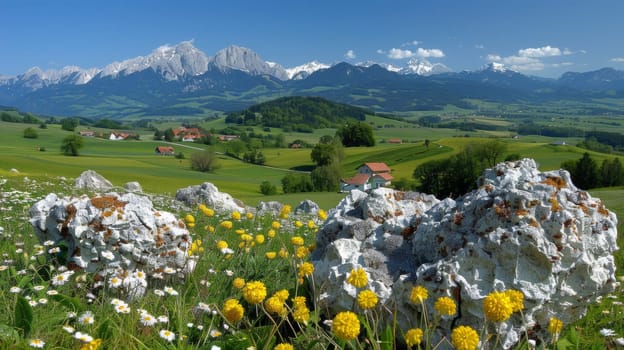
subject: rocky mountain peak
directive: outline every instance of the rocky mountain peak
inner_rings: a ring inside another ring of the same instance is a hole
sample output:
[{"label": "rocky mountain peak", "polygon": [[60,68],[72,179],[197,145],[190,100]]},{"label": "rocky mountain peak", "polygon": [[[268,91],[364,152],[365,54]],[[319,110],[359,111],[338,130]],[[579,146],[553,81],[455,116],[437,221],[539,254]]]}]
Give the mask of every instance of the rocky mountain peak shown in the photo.
[{"label": "rocky mountain peak", "polygon": [[215,67],[222,70],[234,69],[242,71],[252,75],[261,75],[266,74],[274,76],[282,80],[288,80],[288,75],[284,68],[278,64],[266,62],[256,53],[252,49],[234,45],[228,47],[217,52],[213,58],[211,64]]}]

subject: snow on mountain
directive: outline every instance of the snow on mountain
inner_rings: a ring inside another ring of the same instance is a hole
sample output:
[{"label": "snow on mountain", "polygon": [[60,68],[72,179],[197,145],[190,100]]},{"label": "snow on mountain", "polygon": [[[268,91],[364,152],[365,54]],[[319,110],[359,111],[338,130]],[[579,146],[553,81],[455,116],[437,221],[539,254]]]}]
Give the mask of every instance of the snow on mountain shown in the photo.
[{"label": "snow on mountain", "polygon": [[234,69],[246,72],[253,75],[271,75],[282,80],[287,80],[288,76],[284,68],[278,64],[273,62],[269,63],[263,61],[259,55],[250,49],[234,45],[232,45],[220,51],[211,59],[210,65],[214,66],[222,70]]},{"label": "snow on mountain", "polygon": [[114,62],[104,67],[99,75],[101,77],[111,76],[115,77],[120,74],[127,75],[150,68],[159,73],[167,80],[177,80],[186,75],[198,75],[206,72],[211,59],[201,51],[194,47],[190,41],[186,41],[174,46],[165,45],[155,49],[149,56],[141,56],[120,62]]},{"label": "snow on mountain", "polygon": [[319,70],[324,69],[331,67],[330,65],[319,62],[315,60],[304,64],[290,68],[288,68],[285,70],[289,79],[296,80],[304,79],[311,74]]},{"label": "snow on mountain", "polygon": [[356,66],[364,67],[368,68],[374,65],[378,65],[383,68],[389,71],[397,73],[403,68],[389,64],[385,63],[381,63],[373,61],[362,61],[364,62],[360,62],[356,63]]},{"label": "snow on mountain", "polygon": [[449,72],[451,71],[447,66],[441,63],[432,63],[427,60],[423,59],[418,59],[412,58],[407,62],[407,66],[401,69],[398,73],[405,74],[415,74],[425,76]]},{"label": "snow on mountain", "polygon": [[506,68],[504,64],[496,62],[491,62],[483,66],[481,70],[484,71],[500,72],[513,71],[510,69]]}]

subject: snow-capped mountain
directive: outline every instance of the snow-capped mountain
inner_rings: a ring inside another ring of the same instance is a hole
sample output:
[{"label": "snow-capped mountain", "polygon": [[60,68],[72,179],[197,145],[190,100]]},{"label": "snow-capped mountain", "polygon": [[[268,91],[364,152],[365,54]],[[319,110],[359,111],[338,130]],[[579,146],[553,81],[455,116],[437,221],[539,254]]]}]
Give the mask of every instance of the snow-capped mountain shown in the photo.
[{"label": "snow-capped mountain", "polygon": [[233,45],[218,52],[212,59],[210,63],[213,66],[222,70],[230,69],[234,69],[242,71],[252,75],[270,75],[282,80],[288,80],[288,75],[283,67],[276,63],[263,61],[259,55],[250,49]]},{"label": "snow-capped mountain", "polygon": [[165,45],[155,49],[149,56],[141,56],[119,62],[114,62],[103,68],[99,74],[99,77],[105,77],[109,76],[116,77],[119,75],[129,75],[133,73],[142,71],[150,68],[159,73],[167,80],[177,80],[186,75],[192,76],[204,73],[207,69],[210,59],[201,51],[194,47],[191,42],[186,41],[174,46]]},{"label": "snow-capped mountain", "polygon": [[311,74],[319,70],[324,69],[331,67],[331,65],[321,63],[315,60],[296,67],[288,68],[286,70],[287,75],[288,79],[297,80],[303,79],[307,77]]},{"label": "snow-capped mountain", "polygon": [[381,63],[373,61],[362,61],[364,62],[360,62],[356,63],[356,66],[364,67],[368,68],[374,65],[377,65],[391,72],[395,72],[396,73],[400,72],[402,68],[389,64],[385,63]]},{"label": "snow-capped mountain", "polygon": [[432,63],[427,60],[423,59],[418,59],[412,58],[407,62],[407,66],[399,70],[399,73],[404,74],[415,74],[420,75],[427,76],[435,74],[446,73],[452,71],[447,66],[441,63]]}]

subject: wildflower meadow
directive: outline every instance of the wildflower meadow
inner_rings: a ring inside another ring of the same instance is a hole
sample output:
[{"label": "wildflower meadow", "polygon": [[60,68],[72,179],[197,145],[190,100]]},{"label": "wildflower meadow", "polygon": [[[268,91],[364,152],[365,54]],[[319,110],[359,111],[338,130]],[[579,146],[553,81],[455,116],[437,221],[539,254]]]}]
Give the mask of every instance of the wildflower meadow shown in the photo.
[{"label": "wildflower meadow", "polygon": [[[406,330],[397,329],[391,319],[380,319],[388,311],[373,291],[367,288],[368,278],[364,268],[352,269],[345,281],[359,290],[352,308],[333,314],[318,307],[310,253],[314,250],[316,233],[327,217],[327,212],[323,210],[314,215],[295,215],[286,204],[279,213],[263,215],[238,212],[223,213],[202,203],[189,211],[179,211],[168,198],[151,198],[157,206],[175,212],[194,238],[187,254],[197,263],[191,273],[165,268],[148,276],[143,270],[125,271],[103,278],[61,265],[65,251],[53,242],[38,242],[28,219],[28,212],[33,203],[52,192],[62,195],[75,195],[70,183],[63,179],[32,179],[16,177],[0,178],[0,339],[1,349],[259,349],[450,349],[467,350],[500,348],[497,330],[499,323],[515,315],[522,315],[524,295],[514,290],[493,292],[483,300],[483,312],[486,317],[485,326],[457,325],[448,337],[435,337],[435,331],[440,322],[453,319],[459,311],[455,299],[447,297],[438,298],[430,310],[424,302],[435,294],[416,284],[411,289],[410,300],[418,311],[414,315],[413,328]],[[623,297],[618,286],[618,293],[606,296],[590,309],[586,318],[574,324],[565,324],[555,316],[547,326],[551,341],[539,343],[527,335],[516,345],[516,349],[624,349]],[[141,298],[128,292],[134,286],[145,287],[146,293]]]}]

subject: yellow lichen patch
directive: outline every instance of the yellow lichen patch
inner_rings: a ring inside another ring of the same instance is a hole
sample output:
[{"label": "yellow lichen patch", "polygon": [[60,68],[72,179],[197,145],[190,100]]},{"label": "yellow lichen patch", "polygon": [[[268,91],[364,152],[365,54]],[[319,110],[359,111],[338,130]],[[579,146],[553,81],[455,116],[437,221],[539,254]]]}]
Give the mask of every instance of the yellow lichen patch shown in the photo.
[{"label": "yellow lichen patch", "polygon": [[112,208],[122,208],[128,203],[126,202],[117,200],[117,198],[113,196],[102,196],[100,197],[95,197],[91,198],[91,204],[95,207],[99,209]]},{"label": "yellow lichen patch", "polygon": [[558,191],[562,188],[567,187],[567,183],[562,178],[558,177],[547,177],[542,183],[555,187]]},{"label": "yellow lichen patch", "polygon": [[539,223],[533,218],[532,217],[529,223],[529,227],[530,226],[538,228],[539,227]]},{"label": "yellow lichen patch", "polygon": [[597,209],[599,213],[605,216],[608,216],[609,212],[608,211],[603,205],[601,202],[598,206],[598,209]]},{"label": "yellow lichen patch", "polygon": [[551,205],[551,211],[556,212],[560,211],[561,209],[561,208],[556,198],[554,192],[549,201]]}]

